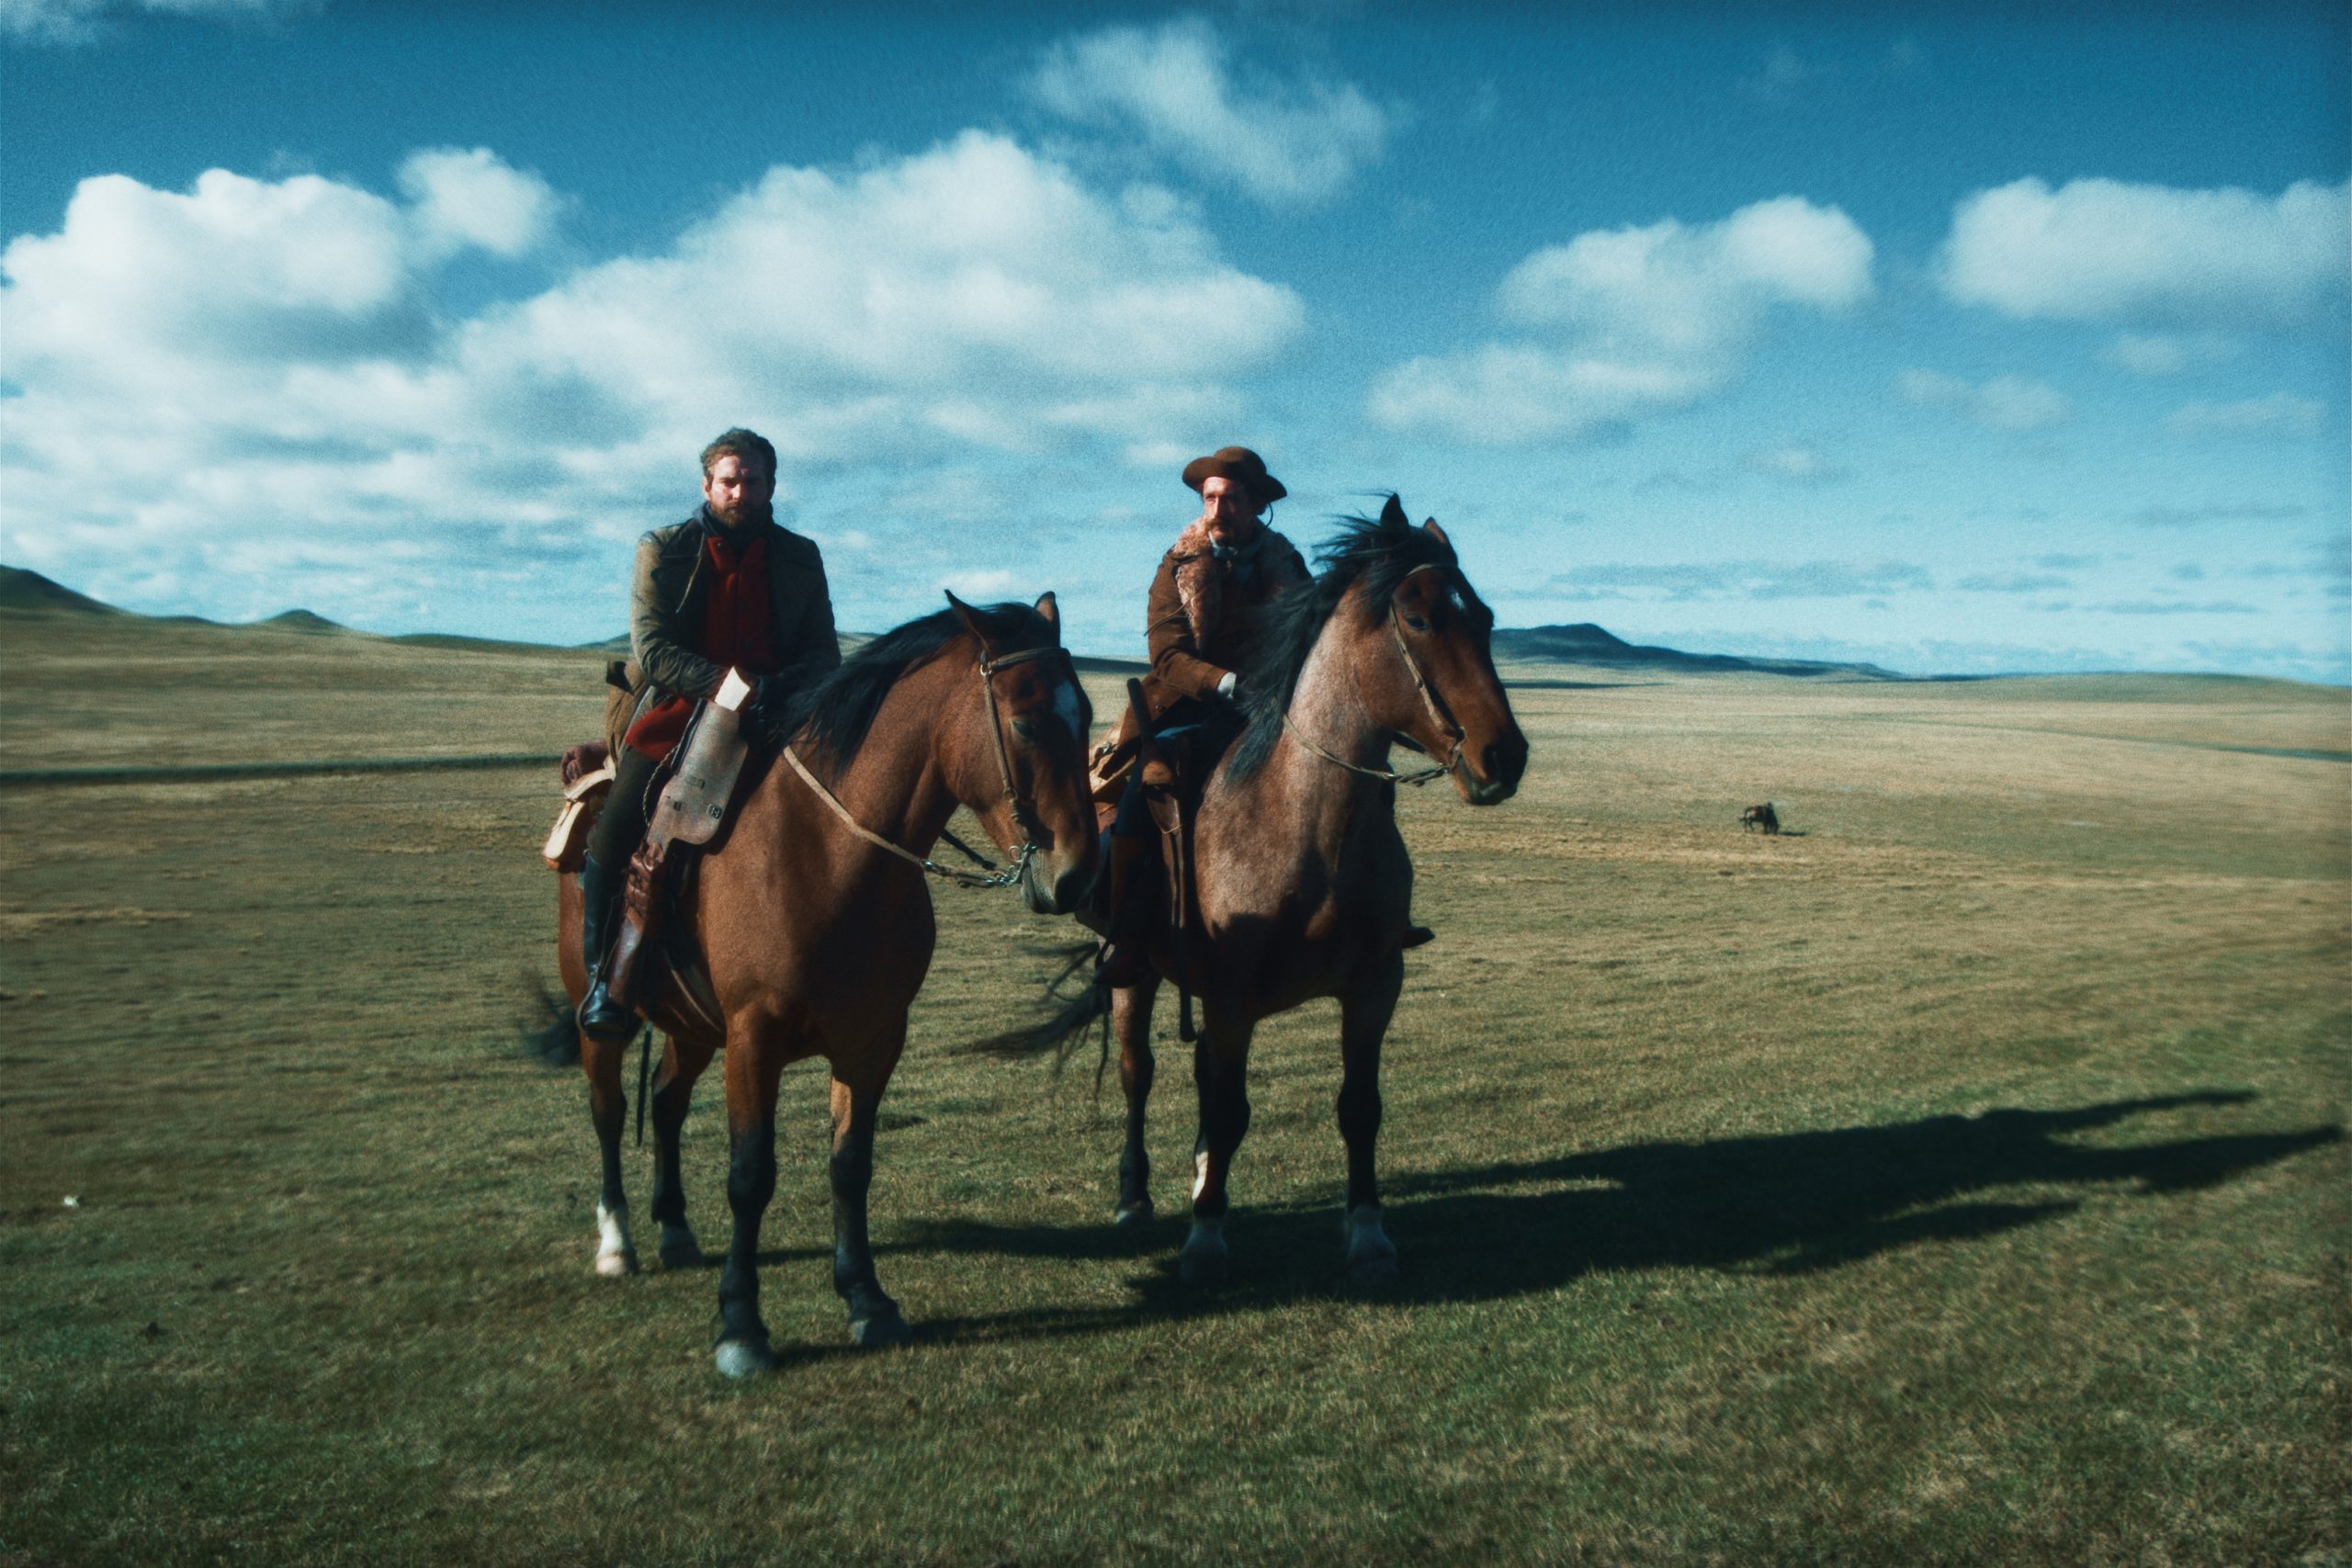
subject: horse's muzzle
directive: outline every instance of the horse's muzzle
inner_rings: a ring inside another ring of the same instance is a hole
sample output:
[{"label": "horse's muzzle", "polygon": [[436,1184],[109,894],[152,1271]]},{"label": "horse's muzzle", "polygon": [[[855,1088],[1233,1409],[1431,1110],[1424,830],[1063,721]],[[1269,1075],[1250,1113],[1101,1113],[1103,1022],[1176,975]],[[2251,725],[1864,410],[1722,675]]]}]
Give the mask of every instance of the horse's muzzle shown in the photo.
[{"label": "horse's muzzle", "polygon": [[1513,796],[1524,773],[1530,750],[1523,735],[1514,726],[1509,737],[1482,748],[1477,757],[1479,767],[1476,773],[1466,764],[1456,771],[1456,780],[1462,795],[1471,805],[1485,806],[1498,804]]},{"label": "horse's muzzle", "polygon": [[1057,872],[1049,871],[1046,859],[1032,861],[1024,874],[1022,885],[1023,898],[1032,912],[1043,915],[1066,915],[1080,908],[1092,889],[1098,868],[1092,858]]}]

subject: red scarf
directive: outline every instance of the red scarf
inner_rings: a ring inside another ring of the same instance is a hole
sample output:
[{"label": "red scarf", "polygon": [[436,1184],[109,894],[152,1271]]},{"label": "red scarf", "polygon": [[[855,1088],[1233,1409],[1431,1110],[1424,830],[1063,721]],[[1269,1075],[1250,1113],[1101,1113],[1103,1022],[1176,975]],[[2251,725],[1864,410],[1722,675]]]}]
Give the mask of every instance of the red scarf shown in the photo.
[{"label": "red scarf", "polygon": [[[700,623],[690,644],[696,653],[725,669],[732,667],[748,676],[773,673],[779,668],[773,632],[766,533],[759,529],[740,544],[713,528],[707,536],[705,570],[709,573]],[[666,757],[681,737],[695,698],[710,693],[669,696],[639,716],[624,739],[628,748],[659,761]]]}]

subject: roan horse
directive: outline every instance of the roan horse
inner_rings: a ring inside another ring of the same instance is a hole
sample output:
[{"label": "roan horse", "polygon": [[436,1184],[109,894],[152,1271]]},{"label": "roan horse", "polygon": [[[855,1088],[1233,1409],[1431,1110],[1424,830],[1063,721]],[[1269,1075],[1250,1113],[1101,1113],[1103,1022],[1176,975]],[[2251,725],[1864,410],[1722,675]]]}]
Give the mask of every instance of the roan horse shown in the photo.
[{"label": "roan horse", "polygon": [[[1529,753],[1490,658],[1492,615],[1463,575],[1449,540],[1433,520],[1416,530],[1393,495],[1377,519],[1351,518],[1321,554],[1321,575],[1273,604],[1239,685],[1249,701],[1250,724],[1208,782],[1196,815],[1197,933],[1187,940],[1163,930],[1151,951],[1156,976],[1106,996],[1098,983],[1042,1030],[992,1043],[1007,1050],[1064,1045],[1107,1010],[1118,1041],[1127,1116],[1115,1219],[1122,1226],[1148,1224],[1152,1213],[1144,1129],[1155,1067],[1148,1026],[1161,976],[1184,985],[1201,999],[1203,1030],[1193,1050],[1199,1115],[1191,1230],[1178,1260],[1185,1282],[1213,1285],[1227,1275],[1227,1174],[1250,1117],[1245,1074],[1252,1033],[1260,1020],[1322,996],[1340,999],[1342,1075],[1336,1111],[1348,1157],[1344,1262],[1354,1280],[1374,1283],[1395,1276],[1396,1251],[1382,1228],[1374,1149],[1383,1113],[1378,1075],[1382,1044],[1401,989],[1413,868],[1394,818],[1396,784],[1447,775],[1471,805],[1497,805],[1516,792]],[[1438,761],[1417,776],[1389,772],[1386,761],[1396,736]]]},{"label": "roan horse", "polygon": [[[1091,708],[1063,649],[1053,594],[1030,606],[951,607],[882,635],[790,705],[773,728],[792,746],[752,784],[722,848],[701,863],[672,915],[699,944],[725,1024],[723,1039],[665,1011],[653,1019],[669,1037],[651,1101],[658,1147],[652,1206],[665,1263],[699,1260],[680,1184],[679,1137],[694,1083],[723,1043],[730,1159],[728,1191],[734,1229],[719,1287],[718,1370],[741,1377],[775,1364],[758,1306],[757,1241],[775,1186],[775,1114],[780,1071],[793,1061],[821,1055],[831,1067],[834,1289],[846,1300],[852,1340],[867,1347],[905,1342],[911,1330],[877,1281],[866,1224],[877,1108],[906,1039],[910,1007],[925,976],[936,936],[924,858],[960,802],[1007,852],[1033,911],[1068,913],[1091,889],[1100,855],[1083,764]],[[620,1172],[625,1045],[582,1040],[603,1165],[598,1273],[625,1274],[636,1267]],[[564,984],[575,1004],[584,990],[577,932],[582,903],[574,877],[561,879],[557,935]]]}]

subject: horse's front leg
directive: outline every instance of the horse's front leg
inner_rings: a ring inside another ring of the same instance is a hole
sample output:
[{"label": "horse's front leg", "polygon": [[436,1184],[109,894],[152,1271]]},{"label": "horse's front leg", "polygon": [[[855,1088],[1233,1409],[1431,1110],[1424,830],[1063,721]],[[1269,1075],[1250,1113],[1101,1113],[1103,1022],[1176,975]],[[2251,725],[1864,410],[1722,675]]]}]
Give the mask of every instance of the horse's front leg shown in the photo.
[{"label": "horse's front leg", "polygon": [[1247,1055],[1253,1028],[1248,1023],[1233,1021],[1230,1011],[1204,1004],[1202,1032],[1195,1045],[1194,1068],[1201,1127],[1196,1141],[1192,1229],[1179,1257],[1180,1275],[1186,1285],[1211,1286],[1223,1283],[1227,1275],[1227,1250],[1222,1229],[1229,1203],[1227,1187],[1231,1163],[1248,1128],[1251,1110],[1246,1089]]},{"label": "horse's front leg", "polygon": [[1150,1044],[1150,1026],[1159,977],[1155,972],[1134,987],[1119,988],[1112,993],[1112,1024],[1120,1047],[1119,1072],[1126,1105],[1125,1139],[1119,1165],[1119,1190],[1114,1224],[1122,1228],[1147,1228],[1154,1213],[1149,1190],[1149,1162],[1145,1137],[1147,1106],[1156,1073],[1156,1062]]},{"label": "horse's front leg", "polygon": [[868,1196],[873,1172],[873,1149],[879,1103],[906,1038],[903,1016],[892,1032],[856,1060],[836,1064],[830,1095],[834,1129],[830,1175],[833,1201],[835,1242],[833,1263],[834,1288],[847,1304],[850,1337],[860,1347],[879,1348],[906,1344],[913,1336],[898,1305],[879,1286],[868,1233]]},{"label": "horse's front leg", "polygon": [[589,1083],[592,1121],[599,1143],[602,1161],[602,1181],[596,1211],[598,1244],[594,1260],[594,1271],[601,1276],[619,1277],[636,1273],[639,1263],[628,1229],[628,1214],[622,1173],[622,1137],[626,1123],[627,1102],[623,1084],[623,1071],[628,1041],[599,1042],[580,1034],[582,1062]]},{"label": "horse's front leg", "polygon": [[1342,1081],[1337,1102],[1338,1122],[1347,1149],[1348,1182],[1344,1220],[1345,1260],[1351,1278],[1360,1283],[1381,1283],[1396,1278],[1396,1249],[1383,1230],[1375,1164],[1375,1145],[1384,1111],[1379,1081],[1381,1050],[1401,988],[1403,964],[1401,953],[1390,951],[1368,977],[1341,997]]},{"label": "horse's front leg", "polygon": [[728,1194],[732,1222],[730,1243],[719,1286],[719,1326],[715,1354],[718,1369],[728,1377],[745,1377],[775,1366],[768,1332],[759,1314],[758,1241],[763,1216],[775,1189],[775,1111],[784,1054],[769,1025],[763,1031],[730,1031],[725,1069],[730,1144]]},{"label": "horse's front leg", "polygon": [[662,1066],[651,1089],[651,1118],[657,1137],[651,1213],[661,1228],[660,1257],[664,1268],[684,1269],[700,1266],[704,1258],[688,1218],[681,1175],[680,1143],[694,1086],[714,1054],[708,1045],[682,1043],[676,1036],[667,1036]]}]

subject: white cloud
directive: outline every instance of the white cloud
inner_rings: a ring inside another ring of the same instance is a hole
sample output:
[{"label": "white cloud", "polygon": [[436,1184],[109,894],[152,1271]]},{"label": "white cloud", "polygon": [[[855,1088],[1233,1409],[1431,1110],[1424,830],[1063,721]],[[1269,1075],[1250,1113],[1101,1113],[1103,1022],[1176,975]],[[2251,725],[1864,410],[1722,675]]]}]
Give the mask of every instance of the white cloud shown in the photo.
[{"label": "white cloud", "polygon": [[1923,565],[1888,558],[1851,560],[1819,559],[1799,562],[1767,559],[1667,564],[1594,563],[1577,567],[1548,581],[1546,591],[1577,598],[1682,603],[1743,599],[1765,601],[1802,598],[1855,598],[1934,587],[1933,576]]},{"label": "white cloud", "polygon": [[2291,521],[2308,515],[2308,508],[2301,504],[2257,502],[2222,502],[2196,504],[2161,503],[2144,507],[2130,514],[2126,521],[2154,526],[2194,525],[2224,522],[2240,524]]},{"label": "white cloud", "polygon": [[1033,96],[1047,109],[1079,122],[1132,132],[1157,152],[1195,174],[1235,186],[1268,206],[1317,205],[1335,197],[1361,169],[1382,157],[1391,118],[1352,85],[1309,76],[1287,82],[1236,61],[1225,39],[1204,19],[1184,17],[1153,28],[1117,27],[1057,44],[1047,51],[1028,84]]},{"label": "white cloud", "polygon": [[2191,189],[2098,179],[2075,180],[2054,190],[2039,178],[2028,178],[1971,195],[1957,205],[1941,258],[1942,287],[1956,302],[1988,306],[2014,317],[2087,321],[2118,320],[2190,324],[2288,326],[2312,320],[2345,294],[2352,259],[2352,186],[2298,182],[2274,198],[2235,187]]},{"label": "white cloud", "polygon": [[1785,305],[1831,312],[1851,307],[1871,293],[1872,243],[1841,210],[1783,196],[1750,205],[1713,224],[1690,225],[1669,219],[1649,226],[1591,231],[1526,257],[1498,288],[1498,313],[1515,326],[1558,334],[1548,340],[1496,343],[1445,355],[1419,357],[1380,377],[1368,405],[1374,418],[1393,428],[1423,428],[1476,444],[1509,445],[1574,436],[1697,401],[1734,379],[1770,310]]},{"label": "white cloud", "polygon": [[1528,345],[1488,344],[1463,354],[1416,358],[1384,373],[1374,384],[1368,407],[1374,420],[1392,428],[1432,429],[1477,445],[1516,445],[1582,434],[1696,400],[1719,386],[1719,378],[1704,372],[1571,355]]},{"label": "white cloud", "polygon": [[2102,360],[2137,375],[2153,378],[2176,375],[2200,365],[2230,358],[2242,351],[2243,341],[2222,333],[2210,332],[2192,333],[2120,333],[2099,352]]},{"label": "white cloud", "polygon": [[1499,297],[1504,317],[1521,324],[1566,323],[1599,333],[1605,340],[1685,350],[1716,347],[1747,335],[1768,305],[1786,302],[1835,310],[1851,306],[1870,294],[1873,246],[1842,210],[1784,196],[1746,207],[1718,223],[1692,226],[1670,219],[1645,227],[1590,232],[1529,256],[1504,279]]},{"label": "white cloud", "polygon": [[2195,401],[2185,405],[2165,420],[2165,429],[2174,434],[2190,437],[2245,435],[2304,435],[2319,430],[2324,411],[2318,401],[2281,392],[2261,398],[2231,402]]},{"label": "white cloud", "polygon": [[950,574],[942,580],[940,586],[953,592],[960,598],[972,603],[985,603],[1001,600],[1014,590],[1022,580],[1010,569],[981,569]]},{"label": "white cloud", "polygon": [[529,253],[549,235],[558,204],[554,192],[536,175],[513,170],[486,148],[438,149],[416,152],[405,161],[397,175],[400,186],[414,204],[414,222],[427,244],[454,251],[473,245],[509,259]]},{"label": "white cloud", "polygon": [[[104,597],[130,581],[217,578],[234,556],[263,611],[327,594],[343,619],[386,615],[486,563],[520,580],[626,556],[611,545],[692,503],[692,456],[713,431],[741,422],[768,433],[785,455],[786,497],[814,471],[903,472],[1001,454],[1211,446],[1239,406],[1234,384],[1299,333],[1304,313],[1295,294],[1234,269],[1182,205],[1109,197],[1003,137],[969,133],[926,152],[844,173],[780,166],[662,247],[579,269],[533,296],[458,314],[442,299],[443,266],[458,247],[518,254],[544,239],[559,198],[483,152],[424,152],[400,166],[401,200],[309,175],[273,183],[210,170],[187,192],[157,191],[119,175],[83,182],[57,233],[18,236],[0,256],[0,313],[17,388],[0,442],[0,558],[40,569],[119,560],[75,579]],[[329,547],[368,553],[398,539],[408,555],[376,554],[370,581],[318,554]]]},{"label": "white cloud", "polygon": [[1850,477],[1849,472],[1813,446],[1792,443],[1757,449],[1747,455],[1749,466],[1758,471],[1798,484],[1817,485],[1836,483]]},{"label": "white cloud", "polygon": [[0,0],[0,36],[34,43],[68,44],[85,42],[98,36],[105,23],[124,14],[141,12],[181,16],[253,17],[310,9],[316,0]]},{"label": "white cloud", "polygon": [[1974,574],[1959,579],[1953,585],[1958,590],[1973,592],[2028,593],[2069,590],[2075,586],[2074,579],[2055,574],[2011,570]]},{"label": "white cloud", "polygon": [[121,175],[82,180],[58,234],[17,237],[0,256],[6,281],[11,349],[20,380],[28,373],[141,376],[148,356],[338,358],[387,352],[386,331],[417,325],[397,320],[417,261],[402,210],[374,194],[308,175],[274,184],[208,170],[188,194],[154,190]]},{"label": "white cloud", "polygon": [[2073,406],[2064,396],[2044,383],[2015,376],[1996,377],[1979,385],[1932,370],[1908,369],[1897,380],[1904,398],[1916,404],[1951,407],[1987,428],[2020,433],[2059,425],[2072,417]]}]

